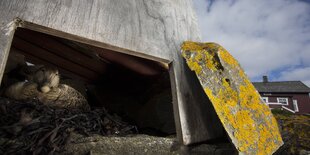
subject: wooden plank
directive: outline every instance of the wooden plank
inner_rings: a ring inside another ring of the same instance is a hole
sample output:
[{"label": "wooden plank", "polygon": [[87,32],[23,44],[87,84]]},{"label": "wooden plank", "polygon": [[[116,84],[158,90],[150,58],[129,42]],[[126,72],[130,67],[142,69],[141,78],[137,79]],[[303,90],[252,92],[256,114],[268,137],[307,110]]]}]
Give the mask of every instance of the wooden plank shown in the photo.
[{"label": "wooden plank", "polygon": [[97,61],[103,62],[109,64],[110,62],[104,59],[97,55],[99,54],[93,51],[88,48],[87,47],[89,46],[83,43],[77,42],[75,41],[62,38],[57,38],[59,42],[63,43],[64,44],[69,47],[79,51],[80,52],[86,55],[87,55],[93,59],[95,59]]},{"label": "wooden plank", "polygon": [[76,64],[68,61],[46,50],[39,47],[37,47],[28,42],[25,41],[17,37],[16,36],[13,40],[12,44],[15,48],[24,52],[35,56],[47,62],[54,64],[58,64],[58,66],[61,66],[67,70],[69,70],[81,76],[85,77],[89,79],[96,80],[99,76],[98,74],[94,72]]},{"label": "wooden plank", "polygon": [[10,52],[17,52],[25,56],[25,58],[26,62],[27,62],[38,65],[39,64],[47,65],[57,67],[60,72],[61,76],[69,77],[71,78],[80,80],[86,82],[84,83],[89,83],[91,82],[90,79],[88,79],[82,76],[77,75],[76,73],[70,72],[70,71],[63,68],[57,64],[54,64],[43,60],[30,54],[17,49],[15,47],[11,47]]},{"label": "wooden plank", "polygon": [[39,32],[44,33],[62,38],[67,39],[85,44],[90,45],[101,48],[107,49],[112,51],[116,51],[122,53],[131,55],[151,60],[164,63],[170,63],[172,60],[168,58],[170,57],[164,58],[160,56],[154,56],[151,54],[144,53],[144,52],[122,47],[111,44],[110,44],[106,42],[99,41],[95,39],[94,40],[92,39],[76,35],[73,35],[64,31],[60,31],[56,29],[53,29],[49,27],[45,27],[31,22],[23,21],[23,23],[22,27],[31,30]]},{"label": "wooden plank", "polygon": [[[9,53],[9,52],[13,38],[16,27],[20,25],[20,20],[7,20],[3,19],[3,22],[7,25],[0,25],[0,86],[2,81],[2,80],[5,69],[6,63],[8,59]],[[1,15],[0,18],[1,20]]]},{"label": "wooden plank", "polygon": [[45,49],[59,56],[64,58],[68,61],[78,64],[93,71],[100,73],[103,73],[106,69],[106,64],[103,62],[92,58],[78,51],[71,48],[56,40],[57,38],[48,35],[33,31],[25,29],[17,29],[15,35],[22,39],[35,45],[43,49]]},{"label": "wooden plank", "polygon": [[98,53],[99,56],[111,62],[117,63],[138,73],[146,75],[157,75],[161,73],[162,71],[167,70],[160,62],[156,62],[149,60],[133,56],[105,49],[92,46],[87,47],[89,48],[97,53]]}]

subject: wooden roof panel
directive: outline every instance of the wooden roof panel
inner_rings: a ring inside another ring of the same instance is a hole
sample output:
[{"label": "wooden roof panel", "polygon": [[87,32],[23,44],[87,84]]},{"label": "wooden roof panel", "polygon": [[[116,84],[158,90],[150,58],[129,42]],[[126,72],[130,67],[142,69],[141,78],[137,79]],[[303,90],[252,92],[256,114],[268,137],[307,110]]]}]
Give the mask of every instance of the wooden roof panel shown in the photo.
[{"label": "wooden roof panel", "polygon": [[95,81],[102,75],[105,73],[109,63],[115,63],[142,75],[149,76],[157,75],[168,69],[167,66],[159,62],[138,57],[102,48],[92,46],[46,34],[22,28],[18,28],[15,33],[15,35],[11,46],[17,51],[25,55],[27,60],[32,62],[55,66],[59,68],[60,72],[71,77],[77,77],[86,81]]}]

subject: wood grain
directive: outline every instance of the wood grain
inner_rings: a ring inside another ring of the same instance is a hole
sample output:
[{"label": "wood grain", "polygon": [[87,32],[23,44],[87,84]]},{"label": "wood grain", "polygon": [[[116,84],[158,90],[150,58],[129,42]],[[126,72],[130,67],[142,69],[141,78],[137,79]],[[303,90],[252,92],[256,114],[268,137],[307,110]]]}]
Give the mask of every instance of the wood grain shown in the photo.
[{"label": "wood grain", "polygon": [[[93,79],[93,80],[97,79],[99,75],[95,72],[87,69],[75,63],[73,63],[55,54],[51,53],[45,49],[38,47],[18,37],[14,37],[13,42],[12,41],[14,48],[15,48],[24,52],[25,53],[32,55],[36,57],[41,58],[45,61],[49,63],[53,64],[56,66],[61,66],[64,68],[68,70],[72,70],[77,74],[81,76],[89,79]],[[23,49],[27,49],[28,50],[23,50]]]},{"label": "wood grain", "polygon": [[57,38],[51,36],[45,35],[41,33],[24,29],[18,29],[15,34],[15,36],[17,36],[22,39],[27,41],[28,42],[40,47],[40,48],[47,49],[51,52],[57,55],[67,59],[67,60],[80,65],[93,71],[100,73],[104,72],[106,68],[106,64],[105,64],[99,60],[97,60],[93,59],[87,55],[85,55],[82,53],[65,45],[57,40]]}]

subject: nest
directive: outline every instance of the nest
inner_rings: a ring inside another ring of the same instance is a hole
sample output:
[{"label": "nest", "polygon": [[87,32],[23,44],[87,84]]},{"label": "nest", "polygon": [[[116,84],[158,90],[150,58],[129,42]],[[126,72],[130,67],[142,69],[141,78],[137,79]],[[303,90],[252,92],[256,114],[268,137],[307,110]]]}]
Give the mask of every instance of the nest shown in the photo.
[{"label": "nest", "polygon": [[113,135],[120,136],[137,133],[136,127],[127,123],[122,121],[121,118],[115,115],[111,115],[103,108],[94,109],[86,112],[77,109],[73,110],[69,109],[56,109],[45,105],[35,100],[28,100],[23,102],[0,97],[0,113],[1,111],[0,120],[0,154],[56,154],[61,153],[70,142],[70,136],[74,133],[78,133],[86,136],[90,136],[96,134],[107,136]]}]

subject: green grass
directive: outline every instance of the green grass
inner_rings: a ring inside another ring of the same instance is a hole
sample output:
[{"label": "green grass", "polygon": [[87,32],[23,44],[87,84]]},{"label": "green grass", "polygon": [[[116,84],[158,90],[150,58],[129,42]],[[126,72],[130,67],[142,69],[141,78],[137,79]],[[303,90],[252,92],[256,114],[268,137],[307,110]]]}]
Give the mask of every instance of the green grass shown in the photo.
[{"label": "green grass", "polygon": [[274,114],[278,114],[288,116],[290,116],[294,114],[285,110],[277,109],[273,109],[270,111]]}]

